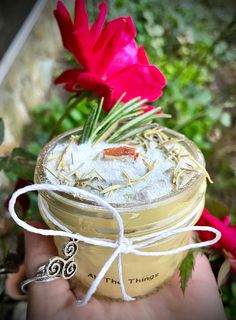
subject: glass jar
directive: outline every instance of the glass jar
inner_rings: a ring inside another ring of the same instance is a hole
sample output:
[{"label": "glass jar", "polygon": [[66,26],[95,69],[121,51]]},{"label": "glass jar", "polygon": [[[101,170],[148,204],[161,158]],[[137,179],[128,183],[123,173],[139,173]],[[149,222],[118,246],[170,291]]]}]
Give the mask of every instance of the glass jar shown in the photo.
[{"label": "glass jar", "polygon": [[[193,226],[198,220],[204,207],[206,186],[206,177],[203,171],[182,189],[178,191],[174,191],[170,194],[150,203],[136,204],[118,204],[114,205],[122,217],[125,231],[125,237],[130,238],[141,236],[156,232],[163,231],[183,222],[182,227]],[[118,224],[109,212],[92,202],[82,198],[74,198],[69,194],[47,191],[40,191],[38,200],[40,212],[47,225],[52,229],[58,229],[46,217],[48,212],[73,232],[81,234],[88,237],[92,237],[115,240],[118,236]],[[172,276],[181,263],[186,253],[182,252],[173,255],[153,257],[123,254],[122,261],[123,278],[127,294],[133,297],[146,295],[154,291]],[[89,288],[98,273],[112,254],[114,249],[87,244],[79,241],[79,248],[74,260],[79,267],[73,278],[73,285],[80,287]],[[98,287],[96,293],[98,295],[121,300],[122,296],[118,279],[117,261],[115,260]],[[35,183],[48,183],[43,164],[56,144],[65,142],[73,134],[78,134],[80,129],[74,129],[55,138],[43,149],[38,159],[35,174]],[[142,249],[146,251],[165,251],[189,244],[191,235],[190,231],[163,239]],[[198,148],[184,136],[172,130],[164,128],[164,132],[169,136],[181,139],[181,143],[200,165],[205,166],[204,157]],[[62,237],[55,237],[54,240],[60,256],[66,239]],[[195,211],[193,218],[186,223],[186,219]]]}]

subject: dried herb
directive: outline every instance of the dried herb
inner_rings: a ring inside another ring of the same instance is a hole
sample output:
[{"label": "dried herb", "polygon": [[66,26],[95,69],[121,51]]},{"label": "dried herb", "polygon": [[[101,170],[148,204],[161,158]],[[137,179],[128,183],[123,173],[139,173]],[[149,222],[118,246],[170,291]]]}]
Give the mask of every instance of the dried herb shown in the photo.
[{"label": "dried herb", "polygon": [[64,156],[66,153],[74,143],[78,140],[78,136],[71,135],[73,136],[70,137],[70,141],[69,143],[66,147],[62,152],[58,162],[57,169],[60,168],[63,163],[63,160]]},{"label": "dried herb", "polygon": [[118,184],[117,185],[113,185],[108,187],[104,189],[99,193],[103,194],[107,193],[109,194],[119,189],[126,187],[126,185],[122,185]]},{"label": "dried herb", "polygon": [[[164,128],[161,128],[157,126],[156,127],[147,129],[143,134],[144,138],[149,141],[156,141],[159,148],[164,150],[167,156],[167,160],[172,160],[176,162],[176,166],[173,172],[173,177],[172,181],[176,186],[177,189],[181,188],[183,184],[185,185],[191,181],[194,177],[198,175],[201,170],[205,175],[211,184],[212,181],[209,175],[204,166],[199,163],[190,153],[186,153],[186,149],[180,143],[184,140],[181,138],[172,138],[167,135],[163,132]],[[187,162],[182,160],[187,157],[191,163],[185,163]]]},{"label": "dried herb", "polygon": [[152,164],[148,164],[146,161],[147,166],[147,170],[148,169],[146,173],[142,176],[137,178],[131,178],[128,173],[124,169],[123,173],[126,178],[127,178],[130,185],[141,182],[142,181],[146,179],[150,174],[154,168],[157,164],[157,160],[155,160]]}]

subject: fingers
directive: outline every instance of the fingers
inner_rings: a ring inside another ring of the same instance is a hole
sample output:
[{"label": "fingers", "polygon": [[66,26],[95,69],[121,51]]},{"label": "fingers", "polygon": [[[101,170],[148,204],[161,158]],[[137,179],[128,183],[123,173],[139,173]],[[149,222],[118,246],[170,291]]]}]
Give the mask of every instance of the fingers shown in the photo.
[{"label": "fingers", "polygon": [[[54,256],[58,255],[56,248],[53,241],[53,238],[36,234],[25,232],[25,259],[26,273],[28,278],[34,277],[39,267],[43,265],[48,262],[48,260]],[[46,299],[46,295],[51,296],[51,293],[57,293],[69,290],[69,282],[63,279],[58,279],[53,281],[48,282],[36,283],[31,283],[28,289],[34,294],[38,295],[43,294]],[[45,229],[48,227],[43,223],[38,221],[34,221],[30,223],[30,224],[38,228]]]},{"label": "fingers", "polygon": [[197,254],[196,257],[194,269],[184,294],[182,292],[180,286],[179,277],[177,274],[171,281],[169,286],[164,287],[160,293],[165,297],[168,304],[175,313],[180,312],[183,314],[181,320],[188,319],[191,313],[191,320],[197,319],[208,320],[212,319],[217,320],[223,320],[225,319],[223,306],[218,290],[215,278],[210,266],[208,259],[203,254]]},{"label": "fingers", "polygon": [[201,316],[196,319],[203,319],[210,320],[208,319],[221,320],[226,320],[223,306],[218,289],[215,277],[212,271],[209,261],[205,255],[199,254],[196,257],[196,262],[194,270],[193,275],[189,282],[189,285],[186,290],[186,295],[191,297],[191,301],[198,301],[198,306],[201,306]]},{"label": "fingers", "polygon": [[[28,285],[29,303],[27,313],[27,319],[30,320],[53,319],[53,314],[59,312],[73,303],[75,299],[70,289],[69,282],[66,280],[61,278],[48,282],[33,282]],[[30,278],[35,276],[38,268],[48,262],[49,259],[58,254],[52,237],[43,236],[35,234],[29,232],[25,232],[25,264],[27,277]],[[45,224],[38,221],[30,222],[30,224],[40,229],[47,228]]]},{"label": "fingers", "polygon": [[[35,276],[36,272],[39,267],[47,262],[53,256],[57,255],[57,251],[53,241],[52,237],[48,237],[35,234],[25,231],[25,263],[26,267],[27,277],[31,277]],[[43,222],[37,221],[33,221],[29,223],[36,228],[47,229],[47,226]]]}]

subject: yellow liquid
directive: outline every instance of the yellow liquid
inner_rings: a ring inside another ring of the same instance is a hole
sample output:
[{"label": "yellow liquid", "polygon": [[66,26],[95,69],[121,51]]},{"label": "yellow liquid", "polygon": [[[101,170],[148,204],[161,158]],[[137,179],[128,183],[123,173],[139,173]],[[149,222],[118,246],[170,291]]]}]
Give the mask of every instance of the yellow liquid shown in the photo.
[{"label": "yellow liquid", "polygon": [[[182,221],[196,210],[195,218],[181,227],[193,225],[196,223],[200,216],[204,207],[206,186],[206,179],[203,173],[187,188],[181,192],[176,192],[154,203],[141,205],[132,207],[123,205],[122,209],[118,207],[117,208],[123,220],[125,231],[125,237],[136,237],[164,230],[173,227],[178,223]],[[116,220],[110,215],[112,214],[93,204],[88,204],[82,199],[79,201],[65,195],[61,195],[54,193],[42,192],[39,198],[39,204],[41,215],[50,228],[57,229],[45,216],[45,212],[48,211],[73,232],[89,237],[94,237],[115,240],[118,236],[118,226]],[[183,259],[186,253],[182,252],[177,254],[165,256],[151,257],[140,256],[132,254],[122,254],[122,262],[123,278],[126,290],[129,295],[135,297],[146,295],[154,291],[173,275]],[[97,246],[79,242],[79,248],[74,260],[78,264],[78,269],[73,278],[73,285],[82,286],[88,289],[105,263],[113,253],[114,249]],[[115,260],[98,287],[96,294],[115,299],[122,299],[119,282],[117,266],[117,260]],[[177,248],[188,244],[191,236],[190,232],[169,237],[140,250],[154,252],[166,251]],[[62,251],[64,244],[68,239],[56,236],[54,240],[57,247],[59,255],[63,256]],[[40,174],[41,163],[46,153],[44,150],[38,162],[38,166],[35,179],[37,183],[43,180]]]},{"label": "yellow liquid", "polygon": [[[133,237],[147,234],[167,229],[173,226],[191,214],[192,211],[198,206],[199,208],[195,218],[189,225],[194,225],[200,216],[204,206],[204,199],[206,184],[204,178],[196,187],[178,200],[172,201],[167,201],[163,205],[136,211],[132,210],[129,212],[121,213],[124,224],[126,237]],[[171,277],[180,264],[186,253],[177,253],[179,254],[156,257],[147,257],[130,254],[123,254],[122,260],[124,284],[128,294],[135,297],[145,295],[153,291]],[[41,201],[40,212],[51,229],[56,228],[45,217],[44,210],[48,210],[66,226],[73,232],[76,232],[86,236],[111,239],[116,239],[118,231],[115,219],[111,218],[104,218],[101,213],[94,212],[96,209],[67,208],[57,201],[48,201],[46,205],[44,198]],[[101,247],[87,244],[80,242],[78,253],[76,254],[75,261],[78,266],[78,270],[74,278],[73,284],[76,279],[85,287],[89,287],[105,263],[112,254],[114,249]],[[96,293],[103,296],[117,299],[122,298],[118,279],[117,262],[115,260],[111,267],[101,282]],[[190,232],[167,238],[142,250],[154,252],[170,250],[188,244],[190,239]],[[55,237],[55,243],[60,254],[67,239],[59,237]]]}]

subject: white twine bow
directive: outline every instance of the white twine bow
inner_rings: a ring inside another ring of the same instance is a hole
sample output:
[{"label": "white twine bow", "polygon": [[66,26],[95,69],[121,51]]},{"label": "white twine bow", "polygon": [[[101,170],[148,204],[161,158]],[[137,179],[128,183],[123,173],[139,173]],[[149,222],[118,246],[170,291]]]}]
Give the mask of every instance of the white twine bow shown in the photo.
[{"label": "white twine bow", "polygon": [[[138,237],[128,238],[124,237],[124,224],[119,212],[106,201],[99,197],[85,190],[75,187],[71,187],[62,185],[40,184],[34,184],[17,190],[13,194],[9,203],[9,213],[17,224],[26,230],[30,232],[47,236],[54,236],[67,237],[84,242],[88,244],[106,247],[114,248],[114,251],[102,268],[91,285],[89,289],[82,300],[78,301],[80,305],[84,305],[88,303],[103,278],[117,257],[119,281],[123,299],[125,301],[131,301],[136,299],[127,294],[124,285],[122,269],[122,254],[127,254],[129,253],[142,256],[165,256],[179,253],[190,249],[204,247],[215,243],[221,238],[221,234],[216,228],[205,226],[195,226],[181,227],[194,218],[198,212],[202,203],[200,203],[190,215],[174,226],[163,231],[153,233]],[[63,230],[48,230],[35,228],[22,220],[18,217],[14,209],[17,198],[21,195],[30,191],[44,191],[55,191],[67,193],[82,197],[95,202],[112,213],[118,224],[119,232],[117,240],[113,241],[109,239],[93,238],[87,237],[77,233],[73,233],[48,212],[45,213],[47,218],[56,226]],[[157,252],[141,251],[139,250],[149,245],[156,243],[160,240],[179,234],[190,231],[207,231],[215,233],[215,239],[197,243],[193,243],[170,250]]]}]

